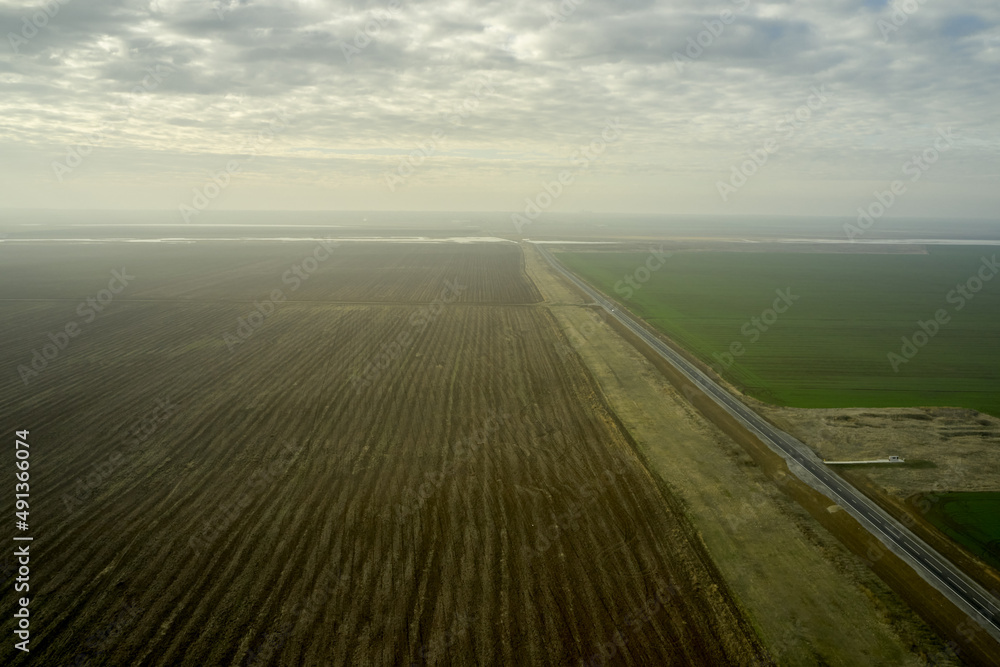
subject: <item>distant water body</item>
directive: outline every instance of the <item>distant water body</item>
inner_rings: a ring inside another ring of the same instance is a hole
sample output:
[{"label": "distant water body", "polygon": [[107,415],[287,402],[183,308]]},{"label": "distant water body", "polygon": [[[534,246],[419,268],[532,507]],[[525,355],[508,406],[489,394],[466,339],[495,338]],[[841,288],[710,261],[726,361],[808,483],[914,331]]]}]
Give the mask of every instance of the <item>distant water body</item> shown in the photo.
[{"label": "distant water body", "polygon": [[[749,239],[730,239],[719,237],[709,240],[723,242],[756,244],[765,243],[796,244],[850,244],[889,245],[954,245],[959,246],[1000,245],[1000,240],[996,239],[861,239],[850,241],[842,239],[802,238],[753,240]],[[583,241],[567,239],[553,240],[539,240],[525,239],[525,241],[536,244],[583,245],[603,245],[607,246],[631,244],[635,241]],[[691,239],[678,238],[675,240],[707,240],[703,238]]]},{"label": "distant water body", "polygon": [[[641,215],[605,213],[566,213],[546,212],[518,230],[507,212],[266,211],[204,211],[190,225],[182,221],[176,211],[78,211],[0,210],[0,241],[105,243],[114,242],[147,243],[240,242],[285,242],[335,238],[342,240],[408,242],[412,243],[502,241],[525,236],[536,242],[597,242],[654,239],[691,239],[754,243],[848,243],[847,225],[857,225],[856,219],[843,217]],[[1000,220],[885,218],[876,221],[853,239],[855,243],[962,245],[996,245],[1000,240]]]},{"label": "distant water body", "polygon": [[429,237],[315,237],[304,236],[284,237],[273,236],[269,237],[234,237],[187,237],[141,238],[115,237],[93,238],[75,237],[65,238],[53,237],[31,238],[0,238],[0,243],[72,243],[87,244],[110,243],[178,243],[184,244],[206,242],[313,242],[328,241],[341,242],[434,244],[447,243],[517,243],[509,239],[482,236],[433,238]]}]

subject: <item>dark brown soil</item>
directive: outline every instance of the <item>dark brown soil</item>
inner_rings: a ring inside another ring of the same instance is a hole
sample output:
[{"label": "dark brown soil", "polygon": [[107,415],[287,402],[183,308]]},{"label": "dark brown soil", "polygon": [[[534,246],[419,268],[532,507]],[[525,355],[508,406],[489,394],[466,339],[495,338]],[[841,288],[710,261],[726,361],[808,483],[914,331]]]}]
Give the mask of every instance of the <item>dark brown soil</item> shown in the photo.
[{"label": "dark brown soil", "polygon": [[[93,323],[35,384],[6,383],[0,391],[4,417],[31,431],[34,541],[32,548],[32,664],[282,665],[543,664],[707,665],[769,663],[767,656],[668,490],[652,479],[575,355],[560,355],[561,335],[547,309],[523,305],[537,295],[514,261],[485,262],[486,272],[465,260],[469,246],[454,246],[451,260],[435,245],[430,258],[407,250],[411,269],[379,273],[381,285],[359,278],[357,292],[335,286],[333,277],[312,283],[311,301],[283,303],[232,353],[222,338],[247,311],[246,303],[123,301]],[[2,312],[12,325],[0,334],[4,369],[22,362],[31,349],[16,332],[57,330],[65,312],[40,304],[19,304]],[[372,304],[372,295],[424,301],[439,289],[441,281],[456,276],[470,291],[418,326],[412,318],[427,305]],[[119,463],[89,488],[84,480],[110,460]],[[351,380],[372,359],[386,362],[361,382]],[[0,649],[0,661],[21,663],[8,638]],[[218,292],[190,285],[190,293],[210,301]],[[391,355],[386,347],[406,333],[411,341]],[[4,457],[2,472],[10,480],[13,457]],[[10,613],[0,627],[11,638]],[[493,298],[513,305],[482,305]]]}]

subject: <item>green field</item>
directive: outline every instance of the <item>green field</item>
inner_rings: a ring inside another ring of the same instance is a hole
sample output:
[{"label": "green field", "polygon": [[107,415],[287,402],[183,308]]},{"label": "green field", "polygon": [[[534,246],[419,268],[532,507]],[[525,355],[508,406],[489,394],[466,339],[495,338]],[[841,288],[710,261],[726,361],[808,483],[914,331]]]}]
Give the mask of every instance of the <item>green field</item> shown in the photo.
[{"label": "green field", "polygon": [[[560,252],[556,256],[569,268],[690,350],[751,396],[775,404],[810,408],[868,407],[961,406],[1000,416],[1000,278],[985,283],[969,300],[953,290],[976,275],[984,259],[997,254],[991,247],[940,247],[923,254],[681,252],[666,258],[661,269],[649,272],[644,268],[649,252]],[[901,354],[902,336],[912,339],[920,321],[932,320],[940,308],[949,320],[895,372],[887,354]],[[773,306],[777,290],[790,289],[794,300],[786,312],[756,324],[751,321]],[[629,288],[624,277],[629,276],[638,289]],[[727,358],[732,349],[743,354]]]},{"label": "green field", "polygon": [[928,520],[941,530],[991,566],[1000,570],[1000,493],[994,492],[939,493],[935,497],[939,500],[932,507],[927,516]]}]

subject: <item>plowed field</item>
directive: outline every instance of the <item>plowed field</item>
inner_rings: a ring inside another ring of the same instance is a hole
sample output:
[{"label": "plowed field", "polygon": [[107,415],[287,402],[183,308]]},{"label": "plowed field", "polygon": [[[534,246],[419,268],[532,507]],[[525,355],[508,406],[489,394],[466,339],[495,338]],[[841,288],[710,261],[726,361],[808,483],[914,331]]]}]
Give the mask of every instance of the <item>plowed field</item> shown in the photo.
[{"label": "plowed field", "polygon": [[[47,276],[30,301],[2,301],[0,410],[5,428],[32,430],[32,664],[283,665],[504,664],[747,664],[768,659],[672,497],[646,470],[576,356],[566,354],[554,320],[523,273],[519,248],[504,245],[358,246],[330,258],[232,352],[225,339],[255,299],[262,299],[284,267],[216,249],[211,264],[197,265],[193,249],[175,273],[151,260],[144,287],[142,265],[135,265],[135,282],[25,387],[15,371],[74,311],[44,297],[84,299],[88,292]],[[6,614],[0,661],[25,661],[12,647],[12,618]],[[466,286],[452,302],[429,307],[448,279]],[[373,358],[385,362],[361,384],[350,379]],[[214,275],[231,287],[193,282],[192,275]],[[4,606],[13,607],[11,577],[5,576]],[[3,458],[4,479],[13,479],[13,457]],[[403,333],[409,343],[385,352]],[[287,257],[309,254],[305,244]],[[107,259],[110,245],[92,252]]]}]

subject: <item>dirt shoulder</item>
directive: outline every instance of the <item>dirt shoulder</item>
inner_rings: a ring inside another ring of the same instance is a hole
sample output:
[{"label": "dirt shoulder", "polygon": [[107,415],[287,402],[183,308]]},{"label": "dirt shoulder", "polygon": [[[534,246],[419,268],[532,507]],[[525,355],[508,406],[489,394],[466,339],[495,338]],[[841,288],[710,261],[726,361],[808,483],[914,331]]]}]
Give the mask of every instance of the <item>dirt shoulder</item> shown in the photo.
[{"label": "dirt shoulder", "polygon": [[[921,665],[930,656],[939,664],[958,664],[939,637],[861,559],[851,554],[814,516],[822,512],[838,523],[846,518],[843,512],[828,512],[826,507],[804,507],[793,498],[799,490],[781,459],[760,450],[755,456],[693,407],[655,365],[614,330],[598,309],[584,305],[584,299],[551,270],[534,248],[526,246],[526,268],[569,339],[564,354],[578,354],[590,370],[613,409],[638,444],[649,468],[684,502],[684,509],[737,599],[777,661],[782,664],[872,664]],[[881,558],[882,566],[890,565],[891,558]]]}]

